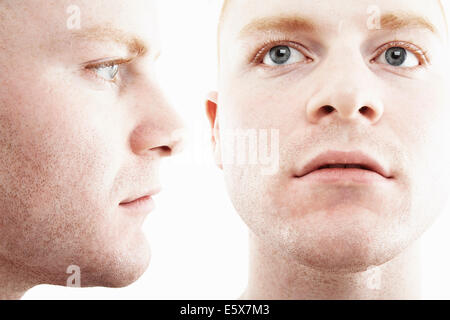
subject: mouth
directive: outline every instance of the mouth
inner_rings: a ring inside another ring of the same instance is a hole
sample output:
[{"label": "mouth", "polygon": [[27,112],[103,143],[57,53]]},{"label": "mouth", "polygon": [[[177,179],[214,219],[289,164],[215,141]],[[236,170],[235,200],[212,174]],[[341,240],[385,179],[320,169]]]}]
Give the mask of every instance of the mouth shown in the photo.
[{"label": "mouth", "polygon": [[347,169],[351,168],[364,170],[373,171],[375,171],[365,165],[355,164],[329,164],[321,166],[315,170],[319,170],[331,168],[336,168]]},{"label": "mouth", "polygon": [[137,205],[143,202],[145,202],[151,199],[151,197],[150,195],[146,195],[139,198],[129,201],[124,201],[119,204],[119,205],[124,206],[130,206]]},{"label": "mouth", "polygon": [[356,182],[369,182],[377,180],[385,180],[392,179],[393,177],[385,166],[381,165],[380,162],[359,151],[353,152],[329,151],[321,154],[309,162],[301,169],[299,173],[295,174],[295,178],[312,179],[327,182],[331,182],[339,180],[348,180]]},{"label": "mouth", "polygon": [[154,210],[155,206],[154,200],[153,200],[152,196],[159,192],[159,187],[158,189],[146,193],[140,196],[136,196],[128,198],[119,203],[119,207],[135,213],[148,213]]},{"label": "mouth", "polygon": [[119,205],[120,208],[124,209],[126,213],[131,215],[134,216],[140,216],[145,215],[151,212],[155,209],[155,204],[151,196],[150,195],[146,195],[146,196],[141,197],[134,200],[125,202],[121,202]]}]

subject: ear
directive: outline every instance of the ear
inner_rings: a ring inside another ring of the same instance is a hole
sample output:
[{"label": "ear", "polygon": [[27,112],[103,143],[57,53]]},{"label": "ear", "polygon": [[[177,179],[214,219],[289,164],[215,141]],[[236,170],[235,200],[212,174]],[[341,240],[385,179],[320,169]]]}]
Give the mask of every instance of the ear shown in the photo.
[{"label": "ear", "polygon": [[217,114],[218,102],[218,93],[216,91],[208,93],[206,101],[206,114],[210,123],[211,131],[211,141],[213,149],[213,155],[217,166],[223,170],[220,144],[219,125]]}]

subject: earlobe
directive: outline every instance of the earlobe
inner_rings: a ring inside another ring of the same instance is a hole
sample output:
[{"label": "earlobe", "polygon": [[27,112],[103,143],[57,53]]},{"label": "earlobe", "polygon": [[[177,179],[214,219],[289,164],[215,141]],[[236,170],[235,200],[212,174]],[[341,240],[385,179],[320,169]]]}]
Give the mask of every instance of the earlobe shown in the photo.
[{"label": "earlobe", "polygon": [[218,99],[218,92],[211,92],[207,94],[206,107],[206,114],[210,123],[211,131],[211,141],[213,149],[213,153],[215,161],[217,165],[220,169],[223,169],[221,158],[220,145],[219,126],[217,117]]}]

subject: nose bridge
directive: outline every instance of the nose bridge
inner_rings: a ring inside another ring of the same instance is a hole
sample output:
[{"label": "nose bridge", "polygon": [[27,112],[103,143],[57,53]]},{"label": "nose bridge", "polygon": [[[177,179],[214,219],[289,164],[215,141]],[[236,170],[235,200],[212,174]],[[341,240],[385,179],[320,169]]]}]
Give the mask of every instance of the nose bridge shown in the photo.
[{"label": "nose bridge", "polygon": [[171,155],[180,151],[184,140],[183,139],[184,125],[180,117],[168,100],[161,88],[152,81],[140,81],[137,87],[134,102],[138,116],[137,123],[131,134],[130,141],[131,147],[134,153],[141,155],[156,152],[163,156]]},{"label": "nose bridge", "polygon": [[332,100],[331,103],[335,106],[341,99],[344,104],[353,102],[360,96],[368,82],[367,66],[362,58],[358,49],[348,46],[337,46],[328,57],[323,69],[326,79],[326,74],[332,72],[329,81],[324,80],[327,85],[327,90]]},{"label": "nose bridge", "polygon": [[383,110],[383,106],[377,94],[377,86],[371,73],[358,48],[352,48],[348,46],[338,46],[329,51],[327,58],[317,71],[316,79],[316,89],[307,104],[307,113],[308,119],[312,122],[317,122],[330,114],[335,114],[334,117],[338,117],[342,120],[347,120],[361,118],[375,123],[381,116]]}]

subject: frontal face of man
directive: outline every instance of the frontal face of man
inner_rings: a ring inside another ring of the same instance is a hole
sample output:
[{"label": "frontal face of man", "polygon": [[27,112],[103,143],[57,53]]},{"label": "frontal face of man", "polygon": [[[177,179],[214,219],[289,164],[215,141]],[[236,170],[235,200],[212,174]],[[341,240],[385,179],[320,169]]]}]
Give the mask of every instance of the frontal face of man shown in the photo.
[{"label": "frontal face of man", "polygon": [[[249,129],[279,130],[279,170],[274,174],[262,174],[261,166],[222,164],[228,189],[235,207],[256,237],[265,245],[277,248],[303,264],[320,270],[345,271],[361,271],[390,260],[420,236],[442,209],[448,197],[449,183],[449,151],[444,139],[448,134],[449,98],[446,92],[448,88],[448,52],[445,20],[438,1],[406,0],[396,1],[348,0],[344,2],[327,0],[309,1],[296,0],[268,1],[249,0],[245,1],[229,1],[220,30],[220,67],[218,100],[208,103],[209,116],[215,123],[216,158],[219,163],[229,155],[220,138],[226,130]],[[349,179],[323,180],[317,173],[303,176],[303,169],[312,159],[326,151],[361,152],[378,162],[384,170],[385,176],[371,172],[368,180]]]},{"label": "frontal face of man", "polygon": [[172,153],[179,143],[172,134],[181,127],[180,121],[167,104],[155,82],[154,63],[159,50],[155,22],[155,11],[151,1],[138,0],[125,2],[117,0],[73,1],[35,1],[31,7],[29,1],[11,0],[0,3],[0,228],[0,262],[3,267],[14,266],[19,274],[32,282],[66,284],[68,265],[78,265],[81,272],[81,285],[124,286],[137,279],[147,267],[150,255],[147,242],[140,228],[146,215],[151,209],[151,201],[129,202],[156,193],[159,188],[157,171],[160,158]]}]

